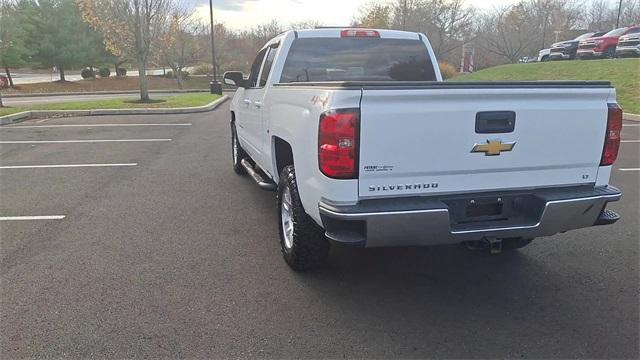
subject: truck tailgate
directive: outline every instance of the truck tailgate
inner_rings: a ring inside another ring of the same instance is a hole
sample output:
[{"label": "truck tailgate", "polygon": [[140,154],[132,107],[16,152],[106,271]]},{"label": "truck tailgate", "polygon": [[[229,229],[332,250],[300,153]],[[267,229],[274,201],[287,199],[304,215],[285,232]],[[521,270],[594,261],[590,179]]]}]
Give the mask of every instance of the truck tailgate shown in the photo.
[{"label": "truck tailgate", "polygon": [[366,198],[406,195],[424,195],[440,193],[469,192],[543,187],[595,183],[602,152],[607,120],[607,100],[613,90],[607,86],[510,86],[461,86],[401,87],[403,88],[364,87],[361,101],[359,197]]}]

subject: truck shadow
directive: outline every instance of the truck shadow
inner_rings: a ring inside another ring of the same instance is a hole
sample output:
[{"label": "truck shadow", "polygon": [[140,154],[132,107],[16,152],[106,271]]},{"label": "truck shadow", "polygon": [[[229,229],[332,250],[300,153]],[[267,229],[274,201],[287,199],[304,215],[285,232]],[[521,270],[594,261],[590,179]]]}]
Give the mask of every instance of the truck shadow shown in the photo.
[{"label": "truck shadow", "polygon": [[[433,354],[434,347],[443,349],[467,338],[472,339],[470,343],[484,349],[484,355],[503,356],[521,351],[518,341],[527,342],[533,335],[538,345],[544,344],[528,355],[545,357],[552,356],[579,339],[580,334],[591,314],[604,311],[603,298],[593,293],[594,283],[575,281],[576,274],[565,274],[527,254],[530,248],[494,255],[471,252],[460,245],[427,248],[333,249],[329,267],[316,273],[302,275],[324,305],[341,310],[335,321],[355,327],[366,326],[370,332],[381,334],[403,334],[401,343],[414,345],[414,356]],[[459,356],[468,357],[471,352],[458,347]],[[562,339],[558,339],[556,331],[575,329],[573,333],[565,331]],[[456,354],[456,350],[449,348],[448,355]],[[509,346],[503,342],[509,338]]]}]

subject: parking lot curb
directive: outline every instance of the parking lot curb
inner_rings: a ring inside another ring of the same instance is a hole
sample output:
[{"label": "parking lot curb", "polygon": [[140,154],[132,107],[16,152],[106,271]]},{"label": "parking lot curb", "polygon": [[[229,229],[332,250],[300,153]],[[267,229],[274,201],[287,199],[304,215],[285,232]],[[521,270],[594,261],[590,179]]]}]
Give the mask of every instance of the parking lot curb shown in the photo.
[{"label": "parking lot curb", "polygon": [[8,115],[7,115],[0,117],[0,125],[4,125],[13,123],[23,121],[31,117],[31,112],[29,111],[25,111],[27,112],[22,112],[14,114]]},{"label": "parking lot curb", "polygon": [[59,117],[74,116],[90,116],[113,115],[156,115],[179,114],[198,113],[212,111],[229,99],[229,95],[223,95],[222,97],[204,106],[183,108],[155,108],[121,109],[104,109],[82,110],[32,110],[0,117],[0,125],[6,125],[24,121],[33,118]]},{"label": "parking lot curb", "polygon": [[640,122],[640,115],[636,114],[624,113],[623,115],[623,119],[625,120],[637,122]]}]

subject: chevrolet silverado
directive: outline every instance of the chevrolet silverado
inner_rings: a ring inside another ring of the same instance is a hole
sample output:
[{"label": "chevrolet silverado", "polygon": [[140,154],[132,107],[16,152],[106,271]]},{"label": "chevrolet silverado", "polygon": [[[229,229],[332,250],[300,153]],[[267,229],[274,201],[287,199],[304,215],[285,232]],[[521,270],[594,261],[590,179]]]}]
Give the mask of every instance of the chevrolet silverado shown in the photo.
[{"label": "chevrolet silverado", "polygon": [[623,110],[617,105],[614,88],[606,81],[474,82],[443,82],[431,45],[424,34],[388,30],[326,28],[309,30],[289,31],[269,41],[256,56],[247,79],[241,72],[225,72],[224,83],[238,87],[231,104],[231,136],[233,169],[239,174],[249,174],[261,189],[277,191],[280,247],[286,263],[297,271],[312,268],[326,261],[331,243],[368,247],[461,244],[493,253],[523,247],[535,238],[596,225],[613,224],[620,216],[605,208],[609,202],[620,200],[621,192],[609,184],[612,165],[618,154]]}]

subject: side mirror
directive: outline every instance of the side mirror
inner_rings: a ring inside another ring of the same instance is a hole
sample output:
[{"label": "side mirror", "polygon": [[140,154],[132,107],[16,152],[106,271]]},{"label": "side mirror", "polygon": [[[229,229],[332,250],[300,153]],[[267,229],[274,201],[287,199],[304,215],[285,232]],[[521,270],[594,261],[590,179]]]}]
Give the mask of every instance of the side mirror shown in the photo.
[{"label": "side mirror", "polygon": [[228,85],[239,87],[246,87],[246,80],[245,80],[242,72],[238,71],[227,71],[229,72],[225,72],[223,79],[224,83]]}]

